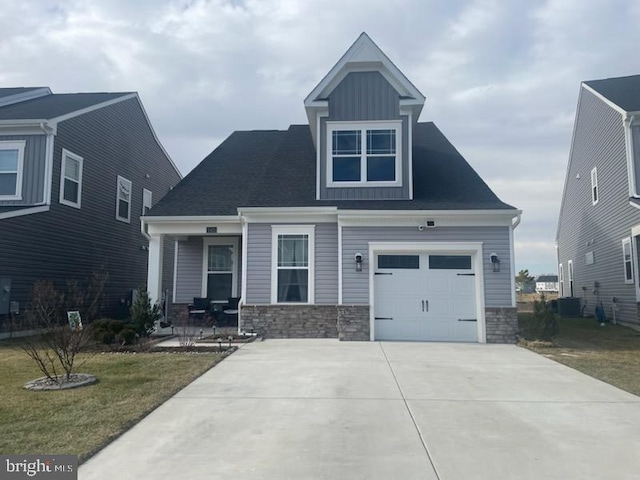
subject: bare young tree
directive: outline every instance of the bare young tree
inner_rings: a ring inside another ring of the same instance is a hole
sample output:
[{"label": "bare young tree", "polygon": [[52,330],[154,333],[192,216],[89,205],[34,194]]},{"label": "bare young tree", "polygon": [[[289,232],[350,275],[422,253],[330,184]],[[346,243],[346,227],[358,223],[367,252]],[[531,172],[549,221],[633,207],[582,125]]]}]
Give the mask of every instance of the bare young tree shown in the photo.
[{"label": "bare young tree", "polygon": [[76,311],[88,322],[94,319],[99,309],[104,293],[104,289],[107,278],[107,274],[95,274],[90,278],[88,289],[82,289],[78,282],[67,282],[67,292],[61,294],[50,280],[39,281],[34,284],[32,298],[25,312],[25,317],[31,328],[39,331],[37,335],[25,337],[22,347],[25,352],[36,364],[45,377],[56,384],[70,380],[75,370],[83,364],[88,357],[81,363],[76,363],[78,354],[83,351],[91,340],[88,330],[79,323],[70,324],[67,312]]}]

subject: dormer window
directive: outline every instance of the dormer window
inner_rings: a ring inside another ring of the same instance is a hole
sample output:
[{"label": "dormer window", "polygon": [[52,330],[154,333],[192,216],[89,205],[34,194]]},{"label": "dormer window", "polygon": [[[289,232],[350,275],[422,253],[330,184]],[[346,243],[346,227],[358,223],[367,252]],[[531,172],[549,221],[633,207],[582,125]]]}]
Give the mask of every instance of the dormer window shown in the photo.
[{"label": "dormer window", "polygon": [[401,121],[391,122],[327,122],[327,187],[386,186],[401,186]]}]

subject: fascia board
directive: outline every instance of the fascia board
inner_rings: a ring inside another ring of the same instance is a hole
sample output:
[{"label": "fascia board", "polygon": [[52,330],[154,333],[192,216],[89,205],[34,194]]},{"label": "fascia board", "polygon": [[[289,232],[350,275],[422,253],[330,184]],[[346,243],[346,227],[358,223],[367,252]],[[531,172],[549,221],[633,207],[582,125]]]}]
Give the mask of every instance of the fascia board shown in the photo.
[{"label": "fascia board", "polygon": [[[239,221],[235,223],[215,223],[211,222],[175,223],[147,224],[146,233],[151,236],[166,235],[177,236],[188,236],[192,235],[203,236],[209,235],[210,236],[226,234],[242,234],[242,225]],[[217,227],[215,235],[206,231],[210,227]]]},{"label": "fascia board", "polygon": [[75,117],[118,103],[134,98],[138,98],[136,93],[131,93],[129,94],[125,94],[119,97],[103,102],[86,107],[82,109],[76,110],[60,116],[50,119],[49,122],[53,124],[56,124]]},{"label": "fascia board", "polygon": [[49,87],[44,87],[40,88],[34,88],[23,93],[16,94],[5,97],[0,100],[0,107],[11,105],[33,99],[52,94],[52,92]]},{"label": "fascia board", "polygon": [[50,207],[49,205],[40,205],[42,206],[37,206],[30,208],[22,208],[17,210],[0,213],[0,219],[4,219],[27,215],[40,213],[44,212],[49,211]]},{"label": "fascia board", "polygon": [[[330,91],[337,76],[344,75],[353,69],[357,69],[359,64],[365,63],[369,64],[379,62],[383,68],[379,69],[382,74],[386,70],[390,76],[387,80],[393,79],[392,84],[396,85],[411,96],[424,102],[425,98],[422,94],[395,65],[364,31],[306,98],[304,102],[305,106],[309,105],[318,98],[325,98]],[[358,57],[365,49],[369,51],[361,57]]]},{"label": "fascia board", "polygon": [[622,114],[626,114],[628,112],[615,103],[610,100],[606,97],[585,83],[581,83],[582,88],[583,88],[599,98],[601,100],[609,106],[618,112]]},{"label": "fascia board", "polygon": [[236,215],[231,216],[144,216],[140,219],[149,225],[154,224],[160,224],[179,223],[183,224],[196,223],[240,223],[240,218]]},{"label": "fascia board", "polygon": [[[362,226],[417,227],[422,226],[424,231],[445,227],[495,226],[512,226],[512,220],[522,212],[516,210],[500,211],[491,210],[489,211],[453,211],[449,212],[421,211],[398,211],[358,212],[350,212],[345,215],[340,212],[337,217],[344,227]],[[435,221],[435,227],[426,227],[426,220],[431,220]]]},{"label": "fascia board", "polygon": [[239,207],[237,212],[241,215],[252,214],[263,214],[267,215],[272,214],[297,214],[301,213],[318,214],[336,214],[338,210],[336,206],[329,206],[325,207]]}]

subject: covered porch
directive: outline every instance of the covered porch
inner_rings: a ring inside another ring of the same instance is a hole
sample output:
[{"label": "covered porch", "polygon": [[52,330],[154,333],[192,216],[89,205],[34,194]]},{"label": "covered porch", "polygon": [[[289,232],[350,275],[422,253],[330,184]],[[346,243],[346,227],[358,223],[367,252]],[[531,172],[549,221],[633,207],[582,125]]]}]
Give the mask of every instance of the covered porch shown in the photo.
[{"label": "covered porch", "polygon": [[143,232],[149,239],[148,279],[147,287],[153,302],[162,300],[162,283],[163,271],[171,266],[163,264],[163,247],[165,238],[172,240],[174,250],[173,281],[173,291],[169,294],[171,307],[167,309],[169,321],[176,322],[195,302],[199,304],[198,309],[205,309],[207,317],[217,312],[221,312],[242,297],[243,285],[243,256],[246,249],[244,243],[243,226],[238,217],[175,218],[159,217],[148,217],[143,220]]}]

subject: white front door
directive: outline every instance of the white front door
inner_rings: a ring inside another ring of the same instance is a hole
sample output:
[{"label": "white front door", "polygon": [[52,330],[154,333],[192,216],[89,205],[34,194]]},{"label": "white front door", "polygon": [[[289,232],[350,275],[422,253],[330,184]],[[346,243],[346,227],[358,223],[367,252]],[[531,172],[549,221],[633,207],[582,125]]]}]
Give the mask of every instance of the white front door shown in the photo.
[{"label": "white front door", "polygon": [[478,341],[474,262],[471,254],[433,254],[426,252],[411,253],[377,253],[375,260],[374,287],[374,307],[375,339],[382,340],[449,341],[473,342]]}]

